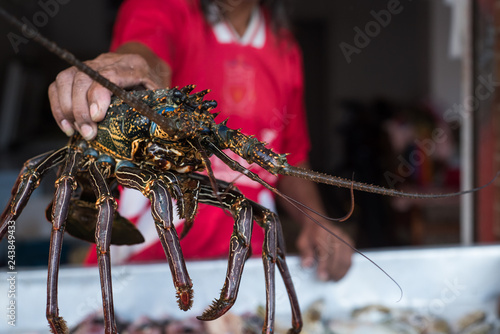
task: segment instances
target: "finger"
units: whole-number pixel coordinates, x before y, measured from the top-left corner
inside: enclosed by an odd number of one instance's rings
[[[327,269],[328,271],[328,275],[329,279],[333,279],[335,281],[342,279],[348,272],[352,262],[351,260],[352,254],[345,245],[341,245],[336,249],[335,259],[334,261],[335,265]]]
[[[108,66],[100,68],[100,74],[117,85],[123,87],[129,87],[141,84],[148,89],[155,89],[160,88],[159,84],[148,76],[144,77],[147,66],[142,57],[134,55],[129,56],[124,56],[117,62],[113,63]],[[87,97],[89,108],[90,117],[93,122],[98,122],[103,120],[111,101],[112,93],[97,82],[93,82],[90,86],[87,93]]]
[[[109,107],[111,100],[112,93],[101,85],[95,82],[90,86],[87,95],[91,120],[94,122],[99,122],[103,120]]]
[[[110,99],[111,93],[95,82],[85,74],[81,72],[74,73],[72,94],[74,126],[82,135],[86,140],[90,140],[94,138],[97,132],[97,126],[94,120],[100,121],[104,118]],[[96,59],[85,62],[85,64],[97,71],[114,63],[115,56],[110,53],[99,55]],[[88,92],[92,87],[98,87],[97,97],[90,99],[93,94]]]
[[[325,263],[318,264],[318,271],[322,271],[321,272],[322,277],[327,277],[327,279],[338,281],[344,277],[348,271],[352,263],[352,257],[353,251],[346,245],[335,239],[330,241],[329,257]],[[352,241],[348,236],[343,233],[338,233],[343,239],[351,245]]]
[[[77,72],[74,77],[72,95],[74,124],[85,139],[92,140],[96,133],[96,124],[91,120],[90,113],[87,97],[88,90],[93,82],[87,75],[81,72]]]
[[[72,124],[74,120],[73,111],[73,105],[72,96],[74,75],[78,72],[76,68],[72,67],[61,72],[56,76],[55,85],[52,89],[52,96],[51,103],[57,104],[59,108],[58,111],[60,113],[60,117],[61,121],[65,119]],[[52,101],[52,99],[56,99],[56,97],[58,101]]]
[[[49,87],[48,92],[49,97],[49,101],[51,108],[53,116],[61,130],[68,136],[72,136],[74,133],[73,127],[69,121],[65,119],[59,103],[59,98],[57,92],[56,84],[52,83]]]
[[[331,276],[332,271],[330,269],[336,268],[338,264],[337,253],[335,248],[335,243],[329,235],[322,234],[326,236],[320,237],[318,241],[316,246],[317,258],[318,265],[317,266],[317,276],[319,280],[326,281],[333,278]]]
[[[99,122],[103,120],[111,102],[112,92],[95,81],[89,86],[87,93],[87,103],[88,101],[90,119],[94,122]],[[140,83],[140,80],[139,80],[129,73],[120,69],[116,62],[108,66],[101,68],[100,73],[101,75],[118,86],[123,87],[129,87]]]
[[[332,277],[336,280],[340,280],[346,275],[350,268],[352,264],[352,254],[353,253],[348,250],[346,252],[342,252],[341,261],[339,261],[339,268],[336,272],[336,273],[337,274]],[[344,246],[342,246],[342,248],[347,248]]]
[[[314,248],[309,237],[309,233],[303,231],[297,240],[297,248],[300,254],[301,260],[301,265],[306,268],[309,268],[313,266],[315,262],[315,253]]]

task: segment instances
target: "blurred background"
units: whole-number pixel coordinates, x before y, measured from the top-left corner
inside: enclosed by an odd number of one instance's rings
[[[310,159],[314,169],[331,174],[388,187],[425,193],[458,191],[460,181],[462,140],[459,135],[464,124],[472,124],[475,135],[467,139],[474,169],[470,176],[476,185],[486,183],[498,169],[495,152],[498,131],[495,127],[495,26],[495,9],[492,1],[475,1],[469,11],[463,11],[464,1],[435,0],[407,1],[345,1],[290,1],[293,30],[303,50],[306,79],[306,100],[312,147]],[[13,44],[8,35],[15,30],[0,21],[0,206],[7,203],[11,188],[24,161],[41,153],[64,145],[67,139],[51,116],[46,89],[58,72],[67,67],[65,63],[33,42]],[[356,192],[356,212],[346,223],[359,248],[458,244],[461,240],[460,215],[460,198],[437,201],[407,201]],[[90,59],[107,50],[116,13],[121,0],[57,0],[58,8],[44,21],[39,11],[46,11],[39,0],[1,0],[1,5],[21,18],[39,19],[40,31],[82,60]],[[20,266],[46,266],[50,231],[44,213],[52,195],[55,175],[49,175],[34,194],[16,226],[16,258]],[[491,187],[476,195],[472,221],[474,242],[495,242],[500,236],[500,223],[495,204],[496,187]],[[343,216],[349,206],[349,191],[322,186],[322,194],[330,216]],[[89,244],[66,236],[62,263],[80,263]],[[468,27],[464,12],[474,19],[472,28]],[[472,32],[472,42],[467,42],[467,32]],[[0,265],[5,265],[6,256],[0,256]],[[1,247],[0,255],[7,247]]]

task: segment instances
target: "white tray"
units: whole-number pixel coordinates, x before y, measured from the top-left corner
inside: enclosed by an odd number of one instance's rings
[[[434,314],[452,321],[465,313],[480,308],[487,311],[494,317],[497,313],[497,305],[500,294],[500,246],[465,247],[372,251],[365,253],[385,270],[402,286],[403,295],[400,301],[400,291],[396,285],[371,263],[359,255],[354,256],[353,268],[341,282],[320,282],[315,279],[314,270],[301,268],[297,257],[289,257],[288,262],[303,310],[319,299],[325,299],[325,318],[345,318],[353,308],[374,304],[380,304],[393,308],[403,308],[410,307],[424,314]],[[170,274],[167,264],[141,265],[112,267],[115,313],[124,319],[134,319],[142,315],[158,318],[168,314],[176,317],[197,316],[218,296],[223,283],[227,264],[225,260],[213,261],[188,262],[188,267],[194,286],[194,304],[192,310],[185,312],[178,310]],[[9,326],[7,315],[8,298],[7,267],[0,275],[0,307],[4,316],[0,317],[0,333],[48,333],[48,326],[45,318],[46,296],[46,270],[17,269],[16,278],[16,327]],[[65,268],[61,270],[59,282],[59,305],[60,313],[72,327],[89,314],[101,309],[101,294],[97,268]],[[252,258],[247,261],[238,299],[232,310],[237,314],[254,310],[265,303],[264,277],[260,258]],[[289,322],[289,304],[281,279],[277,276],[277,315],[285,324]]]

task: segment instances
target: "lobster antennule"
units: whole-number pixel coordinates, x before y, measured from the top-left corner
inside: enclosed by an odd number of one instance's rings
[[[298,177],[318,183],[326,184],[348,189],[352,188],[356,190],[389,196],[414,199],[432,199],[453,197],[475,192],[480,190],[490,185],[500,174],[499,172],[486,184],[479,187],[468,190],[450,193],[434,194],[429,194],[409,193],[379,186],[354,181],[310,170],[285,164],[279,171],[279,174],[284,175]]]

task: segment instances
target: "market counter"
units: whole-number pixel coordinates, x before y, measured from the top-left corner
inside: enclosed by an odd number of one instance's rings
[[[339,282],[321,282],[315,279],[314,270],[301,268],[298,257],[289,257],[288,262],[302,309],[306,309],[317,300],[324,300],[323,316],[331,318],[347,318],[353,309],[369,305],[382,305],[392,308],[412,308],[423,314],[433,314],[453,321],[468,312],[482,308],[495,323],[497,317],[500,292],[500,246],[476,246],[472,247],[458,247],[369,251],[365,254],[387,272],[401,286],[402,294],[398,286],[373,264],[358,254],[354,256],[352,268],[344,279]],[[112,268],[115,312],[118,317],[132,320],[144,314],[153,318],[168,315],[176,317],[197,316],[218,296],[224,281],[227,261],[192,261],[187,264],[194,285],[194,303],[191,311],[185,312],[178,310],[170,272],[167,264],[120,266]],[[0,333],[46,333],[48,326],[45,316],[46,298],[46,269],[34,270],[18,268],[15,278],[16,300],[16,327],[8,325],[8,280],[7,268],[2,268],[0,289],[0,304],[4,314],[0,319]],[[59,311],[70,327],[74,326],[85,317],[101,308],[101,294],[97,267],[85,268],[65,268],[60,271],[59,288]],[[264,277],[261,258],[252,258],[247,261],[237,301],[231,311],[238,314],[256,310],[258,306],[265,304]],[[290,311],[289,303],[281,278],[277,277],[277,303],[276,312],[278,321],[288,324]]]

